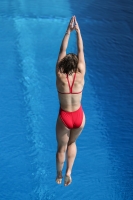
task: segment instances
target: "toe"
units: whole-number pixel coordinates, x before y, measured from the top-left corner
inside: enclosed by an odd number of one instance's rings
[[[61,184],[62,180],[63,179],[59,179],[57,178],[56,180],[57,184]]]
[[[66,186],[70,185],[72,181],[71,176],[67,176],[65,177],[65,181],[64,185]]]

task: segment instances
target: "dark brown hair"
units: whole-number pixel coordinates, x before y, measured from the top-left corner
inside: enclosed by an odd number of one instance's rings
[[[66,55],[58,64],[59,71],[62,73],[65,73],[70,75],[71,74],[74,72],[76,73],[77,69],[78,61],[78,56],[76,54],[70,53]]]

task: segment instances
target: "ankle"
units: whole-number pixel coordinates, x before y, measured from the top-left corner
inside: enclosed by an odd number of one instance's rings
[[[62,171],[57,171],[57,176],[61,178],[62,178]]]
[[[66,176],[71,176],[71,171],[67,170],[66,172]]]
[[[57,171],[57,174],[62,174],[62,171]]]

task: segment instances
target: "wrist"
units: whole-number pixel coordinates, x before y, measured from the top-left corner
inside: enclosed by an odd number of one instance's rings
[[[80,34],[80,30],[79,29],[75,31],[77,32],[75,33]]]
[[[66,31],[67,32],[70,34],[71,33],[71,29],[68,27]]]
[[[70,35],[70,31],[68,29],[65,34],[66,34]]]

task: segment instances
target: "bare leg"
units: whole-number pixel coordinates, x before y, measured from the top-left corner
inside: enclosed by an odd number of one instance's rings
[[[72,168],[73,166],[77,151],[76,143],[74,142],[70,143],[72,144],[68,144],[67,155],[67,166],[66,175],[69,176],[71,175]]]
[[[70,131],[63,123],[59,117],[58,116],[56,127],[56,135],[58,146],[57,145],[56,161],[57,176],[56,181],[59,185],[60,184],[62,180],[62,171],[65,159],[65,155],[67,147],[67,146],[69,139]]]
[[[72,180],[71,179],[71,175],[72,169],[76,155],[77,151],[76,143],[75,142],[78,137],[82,131],[84,127],[85,123],[85,115],[84,115],[82,124],[81,124],[80,128],[76,129],[72,129],[70,133],[70,136],[67,149],[67,167],[66,171],[65,186],[66,186],[70,184]]]

